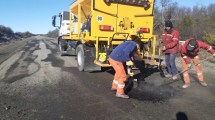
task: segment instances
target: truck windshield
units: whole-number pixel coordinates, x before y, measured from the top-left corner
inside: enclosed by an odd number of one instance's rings
[[[69,12],[64,11],[63,14],[62,18],[63,17],[62,19],[65,20],[69,20]]]

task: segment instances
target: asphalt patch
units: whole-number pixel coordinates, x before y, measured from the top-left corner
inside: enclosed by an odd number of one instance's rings
[[[161,103],[166,101],[175,95],[176,91],[173,87],[169,86],[155,86],[151,84],[148,84],[144,82],[145,83],[142,83],[138,89],[133,89],[129,94],[129,95],[131,98],[143,101],[146,101],[155,103],[160,102],[158,103],[162,102]]]
[[[60,68],[62,68],[63,65],[64,67],[64,60],[57,58],[56,55],[55,55],[52,53],[47,55],[49,56],[45,59],[41,61],[47,62],[51,62],[52,66]]]

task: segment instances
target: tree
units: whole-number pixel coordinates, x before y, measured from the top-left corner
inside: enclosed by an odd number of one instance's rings
[[[49,37],[55,38],[58,37],[59,31],[58,29],[54,29],[56,30],[49,31],[47,34],[48,38]]]
[[[210,44],[214,45],[215,25],[215,4],[211,4],[207,6],[197,6],[197,5],[192,8],[190,7],[178,6],[177,3],[174,3],[170,0],[156,0],[156,3],[160,2],[158,3],[162,4],[155,7],[154,12],[154,33],[159,34],[164,25],[164,21],[170,18],[174,25],[174,27],[179,29],[180,35],[181,40],[185,40],[189,37],[194,37],[198,39],[200,39],[209,43]],[[160,6],[163,8],[159,9]]]
[[[215,34],[206,33],[205,36],[203,36],[204,41],[210,44],[214,47],[215,47]]]
[[[16,39],[25,38],[33,36],[33,34],[28,31],[24,32],[18,32],[14,33],[12,29],[10,27],[6,27],[2,25],[0,25],[0,40],[3,41],[8,41]]]
[[[180,31],[181,36],[180,34],[181,37],[183,41],[184,40],[189,37],[190,37],[190,36],[192,32],[193,22],[191,17],[189,16],[184,16],[180,22],[178,24],[178,28],[179,28],[181,32]]]
[[[6,27],[2,25],[0,25],[0,37],[4,37],[2,36],[6,37],[10,37],[13,36],[14,32],[13,31],[10,27]]]

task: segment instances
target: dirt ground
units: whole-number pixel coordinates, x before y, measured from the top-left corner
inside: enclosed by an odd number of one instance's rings
[[[180,89],[183,84],[182,76],[179,76],[179,80],[175,82],[166,78],[162,77],[162,72],[155,67],[150,67],[144,70],[144,73],[136,73],[134,77],[138,79],[139,86],[137,88],[133,88],[128,94],[131,99],[122,99],[115,97],[115,92],[110,90],[111,84],[113,77],[113,68],[107,68],[97,72],[78,72],[75,56],[58,56],[56,41],[48,38],[37,37],[25,41],[24,44],[17,44],[13,46],[7,46],[8,50],[0,48],[1,61],[0,68],[0,118],[3,120],[116,120],[120,119],[125,120],[213,120],[215,117],[215,75],[214,77],[215,64],[207,61],[202,63],[205,80],[208,84],[207,88],[199,85],[196,77],[196,73],[194,68],[190,71],[191,85],[188,89]],[[180,62],[178,58],[177,61],[178,70],[180,73]],[[12,52],[14,54],[7,54]]]

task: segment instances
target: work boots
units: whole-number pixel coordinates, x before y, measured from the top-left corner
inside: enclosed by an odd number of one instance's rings
[[[206,87],[207,85],[207,83],[205,82],[200,82],[200,85],[203,85],[201,86]]]
[[[177,80],[177,78],[178,80],[177,75],[175,75],[171,78],[174,80]]]
[[[172,75],[168,73],[163,75],[167,78],[173,77],[172,76]]]
[[[191,85],[189,84],[185,84],[181,87],[185,89],[189,87]]]
[[[117,94],[116,92],[116,97],[118,97],[128,99],[130,97],[128,95],[124,94]]]
[[[207,83],[205,82],[199,82],[201,86],[206,87],[207,85]],[[184,89],[189,87],[191,85],[189,84],[185,84],[181,87],[183,88],[184,88]]]

